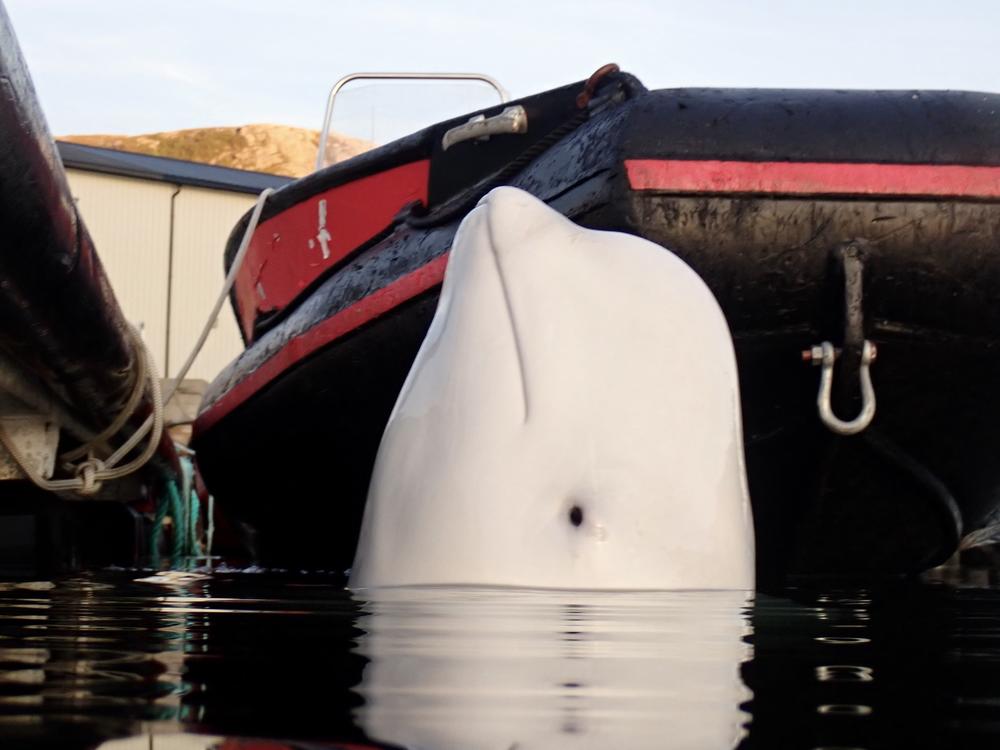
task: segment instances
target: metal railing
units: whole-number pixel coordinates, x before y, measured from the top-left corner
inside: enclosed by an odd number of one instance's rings
[[[316,169],[322,169],[325,165],[326,152],[335,100],[340,91],[348,84],[357,80],[408,80],[461,81],[479,81],[493,88],[499,96],[502,104],[510,99],[508,92],[493,77],[478,73],[456,73],[452,72],[438,73],[388,72],[356,72],[343,77],[336,82],[331,89],[328,96],[316,160]]]

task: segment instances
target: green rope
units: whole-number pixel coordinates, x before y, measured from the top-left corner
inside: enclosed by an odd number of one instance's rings
[[[160,568],[160,547],[165,519],[168,515],[172,518],[174,530],[172,541],[171,558],[171,567],[176,567],[185,553],[185,536],[183,532],[184,516],[179,489],[176,480],[168,476],[164,481],[164,490],[159,496],[150,540],[151,554],[151,560],[153,567]]]
[[[150,539],[150,543],[151,563],[153,567],[158,569],[160,565],[160,541],[162,534],[164,520],[167,514],[168,508],[168,496],[166,492],[161,492],[158,498],[155,517]]]
[[[201,513],[200,500],[196,491],[192,489],[190,495],[190,510],[189,514],[190,522],[189,527],[190,553],[197,558],[203,557],[203,552],[197,532],[197,523]]]
[[[159,568],[160,564],[160,548],[166,516],[172,517],[173,522],[173,532],[171,548],[171,568],[179,568],[185,562],[202,556],[202,548],[198,535],[198,524],[201,512],[200,500],[194,487],[194,474],[193,463],[185,457],[181,458],[183,474],[180,481],[171,474],[164,475],[161,494],[158,499],[150,541],[152,566]]]
[[[174,522],[174,531],[172,549],[172,567],[177,567],[185,553],[185,535],[184,530],[185,520],[181,497],[176,480],[170,479],[166,486],[170,504],[171,512]]]

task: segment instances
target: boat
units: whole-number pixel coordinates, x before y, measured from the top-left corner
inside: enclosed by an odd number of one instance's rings
[[[249,213],[234,229],[224,257],[230,270],[245,234],[249,235],[231,299],[247,348],[209,387],[194,429],[193,443],[205,481],[220,503],[254,532],[255,552],[266,562],[339,568],[350,565],[374,460],[387,419],[433,314],[452,239],[461,220],[490,189],[504,184],[525,190],[583,227],[630,232],[667,247],[689,264],[714,292],[730,325],[739,367],[747,466],[757,537],[758,580],[763,583],[794,574],[873,575],[917,572],[950,558],[968,538],[986,539],[1000,518],[996,384],[1000,368],[1000,95],[978,92],[679,88],[648,91],[638,79],[609,64],[588,79],[442,122],[291,183],[265,199],[255,227]]]
[[[133,564],[146,555],[149,526],[142,511],[164,491],[164,478],[181,475],[180,460],[163,426],[159,381],[138,332],[126,322],[85,224],[80,217],[6,12],[0,3],[0,517],[0,575],[28,575],[63,571],[84,565]]]

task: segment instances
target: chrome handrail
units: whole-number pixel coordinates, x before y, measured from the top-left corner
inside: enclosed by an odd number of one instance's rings
[[[316,170],[323,168],[335,100],[339,92],[350,82],[361,79],[368,80],[441,80],[464,81],[480,81],[492,87],[499,95],[501,103],[509,102],[509,95],[499,82],[490,76],[478,73],[456,73],[452,72],[438,73],[388,72],[356,72],[344,76],[334,84],[329,93],[320,138],[316,162]]]

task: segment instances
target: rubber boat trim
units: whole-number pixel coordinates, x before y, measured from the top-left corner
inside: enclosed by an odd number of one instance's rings
[[[720,160],[652,159],[634,159],[624,161],[629,183],[632,190],[690,194],[728,194],[733,193],[803,195],[871,195],[939,198],[1000,199],[1000,166],[939,165],[886,163],[730,161]]]
[[[283,373],[327,345],[442,283],[449,253],[445,252],[418,268],[408,273],[317,324],[290,340],[272,356],[228,391],[197,418],[194,430],[202,434]]]

